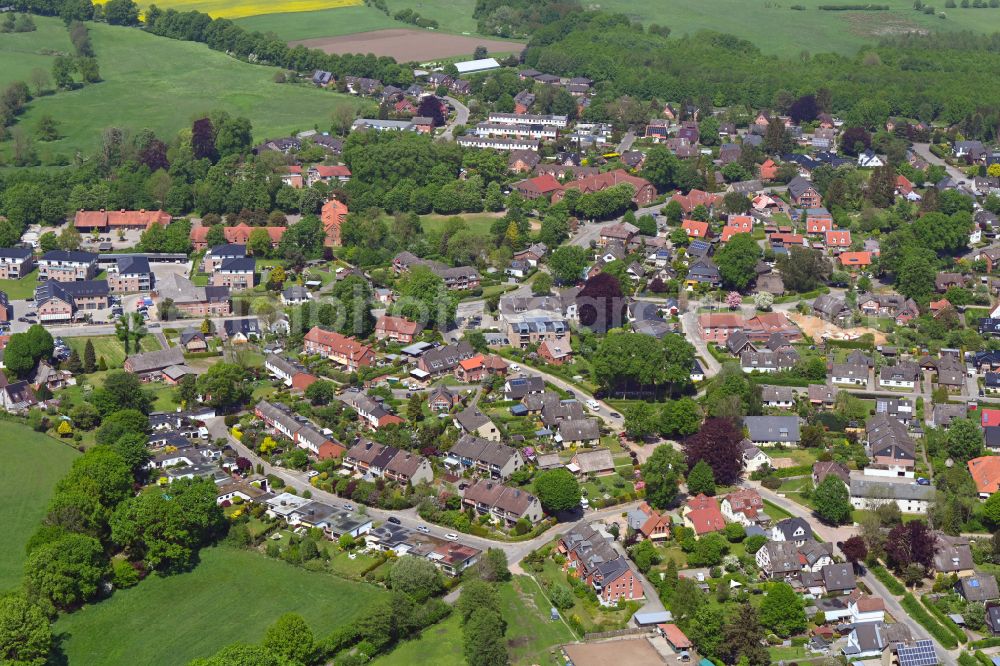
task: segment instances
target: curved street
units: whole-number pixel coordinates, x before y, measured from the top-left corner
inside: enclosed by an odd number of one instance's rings
[[[455,110],[455,116],[454,120],[446,125],[445,129],[440,138],[450,141],[454,139],[453,131],[456,126],[461,125],[467,125],[470,112],[469,108],[460,101],[452,97],[444,96],[445,101],[452,105]]]

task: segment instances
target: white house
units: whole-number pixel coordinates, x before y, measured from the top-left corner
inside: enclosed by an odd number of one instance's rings
[[[860,168],[875,168],[884,166],[884,161],[870,149],[859,154],[857,160],[857,166]]]
[[[907,478],[908,483],[875,480],[871,477],[858,477],[852,476],[849,484],[851,504],[855,509],[864,510],[872,510],[894,501],[902,513],[926,514],[930,504],[935,498],[935,489],[930,486],[918,485]]]

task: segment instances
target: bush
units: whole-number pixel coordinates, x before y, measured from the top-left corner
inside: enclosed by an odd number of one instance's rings
[[[112,563],[112,578],[114,586],[119,589],[126,589],[136,585],[141,579],[140,573],[136,569],[128,560],[120,559],[115,559]]]
[[[996,637],[992,637],[979,640],[970,643],[970,647],[977,648],[987,648],[1000,646],[1000,636]]]
[[[967,652],[963,652],[958,659],[958,663],[962,666],[979,666],[978,660]]]
[[[947,649],[951,650],[956,648],[958,644],[955,638],[947,628],[935,620],[916,599],[912,594],[908,593],[902,599],[901,604],[908,614],[916,620],[935,638]]]
[[[558,609],[565,610],[573,607],[575,603],[574,595],[570,590],[563,586],[559,585],[554,585],[549,591],[549,595],[554,606]]]
[[[780,478],[774,475],[765,477],[761,482],[761,485],[766,488],[770,490],[777,490],[781,486],[782,482]]]
[[[921,596],[921,600],[923,604],[930,612],[955,638],[959,643],[963,643],[967,640],[967,636],[964,631],[939,608],[925,597]]]

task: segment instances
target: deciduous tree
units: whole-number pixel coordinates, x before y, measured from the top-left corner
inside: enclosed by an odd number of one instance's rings
[[[739,443],[742,439],[742,435],[728,419],[716,418],[706,419],[699,431],[684,440],[683,445],[689,467],[693,468],[699,461],[704,460],[713,470],[715,481],[723,485],[733,485],[740,479],[745,465]]]

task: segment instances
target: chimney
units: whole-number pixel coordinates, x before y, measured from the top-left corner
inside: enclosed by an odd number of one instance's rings
[[[146,212],[146,210],[144,209],[140,209],[140,214],[145,214]]]

